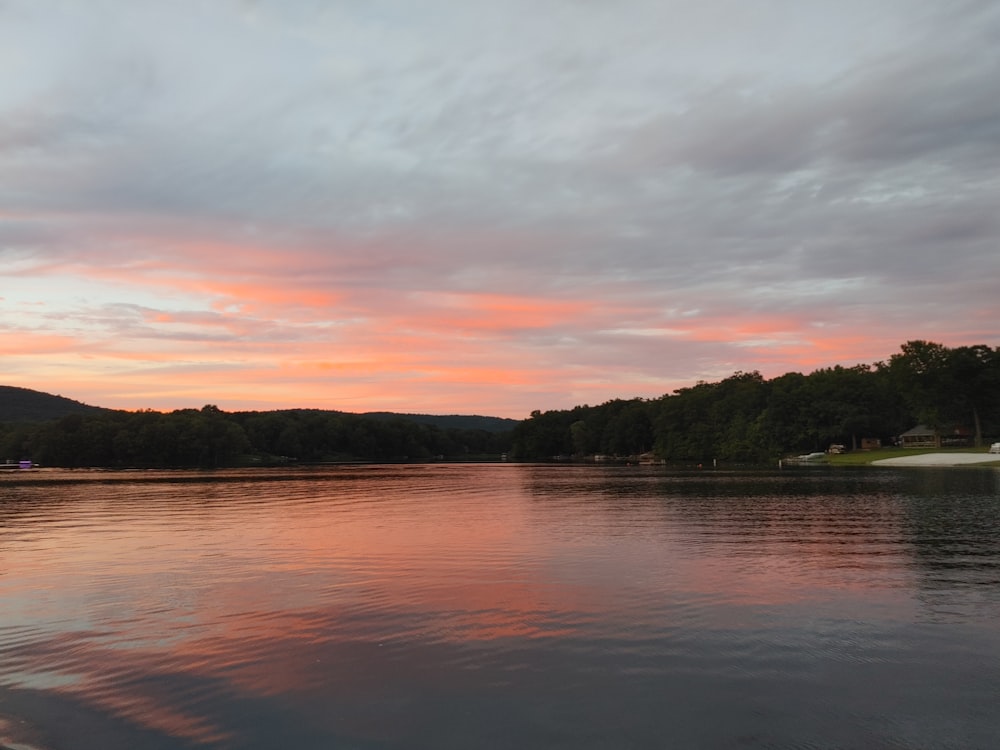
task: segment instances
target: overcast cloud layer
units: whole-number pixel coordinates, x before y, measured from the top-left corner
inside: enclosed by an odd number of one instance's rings
[[[103,406],[163,409],[214,403],[226,409],[291,407],[526,415],[529,411],[669,392],[678,387],[758,368],[765,376],[887,358],[907,339],[1000,346],[1000,3],[909,0],[727,0],[319,2],[202,2],[0,0],[0,382],[51,391]]]

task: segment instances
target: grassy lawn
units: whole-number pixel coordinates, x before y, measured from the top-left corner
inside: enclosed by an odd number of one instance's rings
[[[869,464],[876,460],[933,453],[987,453],[989,448],[985,446],[981,448],[907,448],[889,447],[865,451],[860,450],[837,455],[828,455],[828,463],[833,466],[862,465]],[[976,464],[980,466],[1000,465],[1000,455],[998,455],[995,464]]]

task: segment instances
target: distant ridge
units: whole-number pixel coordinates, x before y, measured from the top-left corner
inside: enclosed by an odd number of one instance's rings
[[[71,414],[94,414],[108,410],[60,396],[14,386],[0,386],[0,422],[38,422],[60,419]]]
[[[513,429],[522,420],[476,415],[436,415],[383,412],[367,412],[360,415],[367,418],[382,420],[402,419],[422,424],[426,424],[444,429],[482,430],[493,433],[507,432]]]
[[[92,414],[115,411],[110,409],[90,405],[64,397],[20,387],[0,385],[0,422],[39,422],[57,420],[72,414]],[[512,430],[521,420],[477,415],[436,415],[387,412],[368,412],[357,415],[368,419],[390,421],[399,419],[446,429],[481,430],[492,433],[500,433]],[[277,413],[285,411],[314,411],[321,412],[326,410],[291,409],[272,410]],[[348,414],[347,412],[331,411],[327,413]]]

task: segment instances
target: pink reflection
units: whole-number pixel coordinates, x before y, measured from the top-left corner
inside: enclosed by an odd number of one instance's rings
[[[649,638],[665,629],[737,628],[754,608],[808,605],[815,600],[892,601],[892,594],[872,588],[849,564],[854,547],[870,542],[854,540],[834,511],[790,520],[786,504],[695,508],[654,501],[623,510],[619,500],[592,489],[581,497],[557,493],[558,485],[522,486],[528,471],[515,467],[482,467],[471,480],[460,467],[375,467],[334,472],[326,479],[255,484],[239,472],[211,475],[232,480],[206,483],[91,480],[61,489],[61,501],[7,505],[0,528],[0,593],[10,634],[19,633],[17,673],[64,675],[64,683],[52,687],[142,726],[199,742],[225,742],[228,734],[198,702],[220,690],[249,698],[369,688],[432,673],[437,680],[461,680],[448,661],[467,651],[533,641],[574,642],[597,629],[622,641]],[[901,523],[893,506],[874,506],[864,511],[884,530]]]

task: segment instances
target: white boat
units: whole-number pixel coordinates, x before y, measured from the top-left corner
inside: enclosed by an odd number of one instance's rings
[[[0,463],[0,469],[20,469],[22,470],[35,468],[35,464],[30,460],[22,460],[15,462],[13,462],[8,459],[5,463]]]
[[[779,465],[790,464],[808,464],[815,465],[826,460],[827,456],[824,452],[812,452],[812,453],[786,458],[781,461]]]

